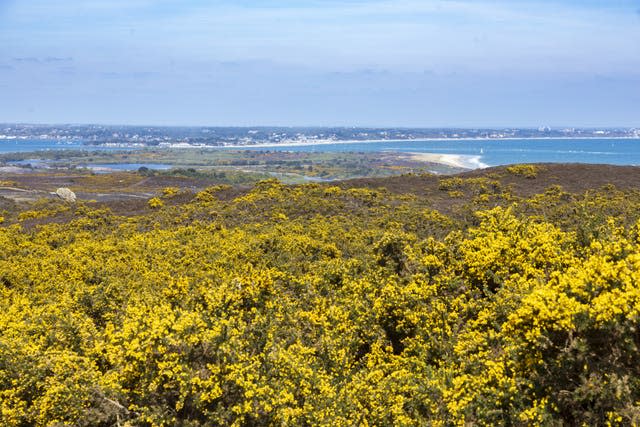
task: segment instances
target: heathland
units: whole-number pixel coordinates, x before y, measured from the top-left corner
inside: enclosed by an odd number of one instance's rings
[[[288,425],[634,425],[640,423],[640,169],[633,167],[546,164],[493,168],[446,176],[418,173],[389,177],[287,185],[275,179],[229,183],[231,176],[192,172],[166,173],[149,171],[94,174],[83,171],[43,171],[2,175],[0,210],[0,408],[3,426],[93,425],[232,425],[241,426]],[[58,187],[69,187],[80,199],[69,204],[48,194]]]

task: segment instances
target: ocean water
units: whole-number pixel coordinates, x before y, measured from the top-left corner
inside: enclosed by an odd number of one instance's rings
[[[460,156],[460,160],[468,167],[482,167],[521,163],[590,163],[624,165],[640,165],[640,139],[593,139],[513,139],[491,140],[426,140],[370,142],[277,146],[261,147],[260,150],[275,150],[313,152],[385,152],[389,151],[400,152],[433,153],[454,156]]]
[[[68,141],[46,140],[27,140],[15,139],[11,140],[3,139],[0,142],[0,153],[12,153],[38,151],[65,150],[109,151],[115,151],[139,149],[139,147],[131,148],[126,148],[106,146],[96,146],[86,145],[81,141]]]
[[[466,166],[471,168],[520,163],[591,163],[625,165],[640,165],[640,139],[576,139],[512,139],[490,140],[429,140],[333,143],[329,144],[297,144],[255,147],[242,147],[242,149],[253,150],[312,152],[402,152],[431,153],[454,156]],[[65,142],[38,140],[0,140],[0,153],[71,149],[92,151],[97,150],[139,150],[139,147],[128,148],[114,147],[88,146],[79,141]],[[213,148],[216,149],[239,149],[239,147]]]
[[[167,170],[172,168],[172,165],[168,164],[150,163],[90,163],[92,164],[81,165],[81,167],[86,167],[90,169],[97,170],[111,170],[130,171],[137,170],[142,167],[153,170]]]

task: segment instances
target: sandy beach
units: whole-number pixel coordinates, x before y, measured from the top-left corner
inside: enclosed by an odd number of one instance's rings
[[[407,154],[412,160],[432,163],[436,163],[464,169],[470,169],[485,168],[489,166],[480,161],[481,157],[478,156],[450,154],[428,153],[424,153],[412,152]]]

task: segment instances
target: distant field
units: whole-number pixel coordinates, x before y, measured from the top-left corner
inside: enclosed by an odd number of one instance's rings
[[[406,173],[430,173],[447,174],[459,172],[466,169],[438,162],[424,161],[407,153],[345,152],[300,152],[257,150],[208,150],[196,149],[174,150],[168,149],[152,150],[118,151],[43,151],[27,153],[13,153],[0,155],[0,162],[5,161],[5,173],[15,166],[22,166],[22,172],[56,172],[64,173],[68,170],[74,173],[90,172],[92,167],[100,165],[98,172],[105,172],[104,164],[114,164],[114,172],[118,167],[141,164],[149,166],[159,165],[165,170],[167,165],[173,166],[173,171],[163,171],[159,174],[165,175],[199,177],[206,179],[213,178],[220,182],[232,184],[252,183],[271,176],[288,183],[300,183],[314,181],[323,181],[361,177],[391,176]]]

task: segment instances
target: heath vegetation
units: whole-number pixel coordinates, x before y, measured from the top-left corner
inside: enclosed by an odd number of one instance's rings
[[[640,423],[640,221],[640,191],[615,185],[580,191],[555,185],[545,170],[524,168],[453,177],[409,176],[380,181],[290,186],[267,179],[246,190],[216,184],[193,191],[174,186],[161,189],[126,214],[104,203],[81,202],[74,205],[53,201],[1,206],[0,247],[0,413],[5,426],[92,426],[133,425],[163,426],[372,425],[634,425]],[[546,189],[532,194],[518,190],[524,182],[547,183]]]

